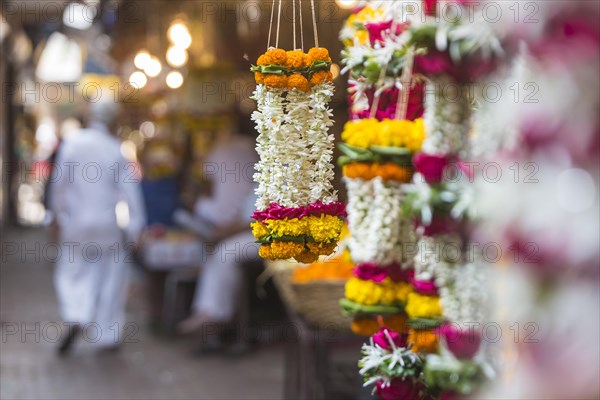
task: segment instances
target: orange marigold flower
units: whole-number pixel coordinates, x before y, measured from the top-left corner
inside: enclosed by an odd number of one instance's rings
[[[257,60],[257,65],[260,66],[264,66],[269,65],[267,61],[268,59],[268,57],[264,54],[262,54]]]
[[[265,82],[265,74],[259,72],[255,72],[255,80],[257,84],[264,84]]]
[[[370,336],[378,332],[381,327],[379,321],[375,318],[358,318],[353,320],[351,326],[352,333],[362,336]],[[392,315],[387,317],[383,317],[381,322],[387,327],[394,331],[401,333],[407,333],[407,318],[405,315],[399,314],[397,315]]]
[[[330,244],[316,243],[312,242],[314,243],[307,243],[307,246],[311,252],[316,254],[319,255],[329,255],[333,253],[337,247],[337,243]]]
[[[290,69],[297,69],[302,68],[305,64],[305,55],[303,51],[301,50],[294,50],[292,51],[287,51],[287,57],[286,66]]]
[[[438,349],[438,342],[437,335],[435,332],[428,330],[421,330],[409,329],[408,342],[410,344],[412,344],[412,351],[416,353],[422,352],[423,353],[436,353]]]
[[[273,259],[273,258],[270,245],[266,244],[264,244],[260,246],[259,251],[259,256],[264,259]]]
[[[283,75],[270,74],[266,74],[265,76],[264,83],[266,86],[273,88],[287,88],[287,83],[288,79],[287,76]]]
[[[372,335],[379,331],[380,328],[378,322],[373,318],[359,318],[353,320],[351,324],[351,328],[352,332],[358,335],[367,337]]]
[[[331,72],[329,71],[319,71],[315,73],[314,73],[311,79],[311,84],[316,85],[321,84],[326,82],[330,82],[333,80],[333,76]]]
[[[311,85],[310,83],[303,75],[299,74],[294,74],[288,77],[288,88],[291,89],[297,89],[305,92],[310,90],[311,89]]]
[[[264,58],[265,59],[261,60],[267,64],[258,64],[261,65],[276,65],[285,66],[287,61],[287,54],[285,50],[279,49],[271,48],[264,54]]]
[[[311,48],[308,53],[308,60],[310,64],[308,65],[313,65],[311,64],[316,61],[320,61],[331,62],[332,61],[328,51],[326,48]]]
[[[300,263],[309,264],[314,262],[318,260],[319,255],[309,251],[305,251],[293,258]]]

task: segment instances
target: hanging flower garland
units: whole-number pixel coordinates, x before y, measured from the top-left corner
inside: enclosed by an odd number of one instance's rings
[[[331,60],[327,49],[318,47],[313,3],[313,19],[316,46],[305,53],[301,50],[286,51],[279,48],[270,48],[258,58],[256,65],[252,67],[257,85],[252,98],[257,101],[257,111],[251,116],[259,133],[257,140],[257,151],[260,157],[254,178],[258,184],[256,210],[253,216],[252,232],[261,245],[259,252],[260,257],[273,260],[295,258],[298,262],[309,263],[316,261],[319,256],[333,254],[344,225],[345,210],[343,204],[339,203],[331,182],[334,176],[332,161],[333,155],[333,135],[329,134],[329,128],[333,125],[331,110],[327,107],[333,95]],[[281,10],[281,1],[279,7],[279,21]],[[294,44],[296,30],[294,25]]]
[[[409,295],[413,290],[410,282],[412,263],[409,244],[415,242],[414,229],[411,219],[402,214],[401,200],[404,195],[404,185],[411,181],[413,173],[412,155],[420,150],[425,136],[422,116],[422,84],[411,80],[410,50],[401,34],[405,27],[401,24],[391,24],[395,17],[402,16],[394,2],[370,2],[351,16],[339,36],[346,46],[342,54],[343,72],[350,71],[350,86],[351,120],[345,125],[339,147],[343,154],[338,161],[343,170],[348,196],[348,218],[351,235],[349,246],[353,260],[358,265],[354,272],[356,276],[346,285],[346,296],[341,302],[344,312],[354,317],[352,328],[357,334],[368,335],[375,333],[379,326],[377,320],[383,316],[385,323],[394,322],[394,328],[403,332],[407,329],[404,308]]]

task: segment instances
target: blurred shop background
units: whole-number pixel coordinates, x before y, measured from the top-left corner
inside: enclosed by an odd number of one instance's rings
[[[319,334],[299,338],[296,330],[285,332],[290,325],[303,323],[290,320],[270,276],[263,275],[264,266],[258,261],[244,266],[242,303],[235,317],[244,332],[226,332],[223,338],[231,344],[225,358],[207,358],[197,349],[200,338],[176,336],[176,324],[189,314],[198,272],[199,245],[195,234],[174,223],[175,209],[192,209],[197,198],[210,190],[205,162],[218,138],[226,131],[255,132],[250,116],[256,105],[250,98],[256,86],[249,68],[266,49],[272,1],[136,0],[0,1],[0,170],[2,178],[0,193],[0,224],[2,235],[2,297],[0,319],[2,323],[1,398],[241,398],[321,397],[331,398],[321,380],[327,379],[329,389],[335,386],[325,371],[327,345],[339,346],[340,366],[333,366],[343,398],[362,394],[356,365],[361,339],[338,339],[337,333]],[[138,254],[128,295],[127,319],[133,322],[133,340],[113,358],[100,358],[84,351],[58,361],[55,341],[27,337],[28,333],[60,321],[52,273],[53,256],[46,255],[54,217],[49,210],[49,183],[56,174],[55,161],[62,142],[88,123],[91,104],[101,101],[120,102],[117,136],[121,154],[129,163],[131,178],[141,179],[148,224],[144,234],[146,256]],[[342,50],[337,35],[354,1],[316,1],[321,43],[334,56]],[[331,104],[336,122],[333,132],[338,136],[347,116],[344,84],[334,64],[336,95]],[[285,2],[280,47],[292,47],[289,2]],[[117,207],[118,223],[127,224],[127,209]],[[309,1],[301,3],[305,16],[310,14]],[[309,18],[305,18],[305,33],[310,31]],[[42,249],[41,258],[34,249]]]

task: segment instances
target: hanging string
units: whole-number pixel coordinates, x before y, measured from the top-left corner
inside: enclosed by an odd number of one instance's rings
[[[312,14],[313,26],[315,41],[315,47],[318,48],[319,48],[319,43],[318,34],[316,17],[315,6],[314,0],[311,0],[311,6]]]
[[[410,93],[411,87],[411,82],[414,58],[413,48],[410,48],[407,52],[406,56],[406,60],[401,77],[401,81],[402,87],[398,94],[398,101],[396,107],[395,120],[401,120],[406,119],[407,112]]]
[[[279,48],[279,40],[280,28],[281,18],[282,4],[282,0],[279,0],[278,15],[277,27],[276,38],[276,43],[275,47],[278,48]]]
[[[270,22],[269,27],[268,41],[267,50],[271,47],[271,42],[272,32],[274,17],[275,4],[275,0],[273,0],[271,10]]]
[[[296,4],[295,0],[292,0],[293,10],[293,50],[296,50],[297,48],[296,25]]]
[[[304,38],[303,25],[302,6],[302,0],[299,0],[299,8],[300,28],[300,32],[301,50],[304,51]]]

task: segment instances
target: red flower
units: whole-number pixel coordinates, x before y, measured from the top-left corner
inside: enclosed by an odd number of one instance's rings
[[[435,331],[445,339],[448,348],[451,353],[458,358],[467,359],[473,358],[479,349],[482,341],[481,333],[478,329],[469,328],[461,329],[457,324],[444,324]]]
[[[424,386],[409,379],[405,380],[395,379],[390,382],[390,385],[385,385],[384,381],[378,381],[376,391],[378,396],[383,400],[420,400],[420,392]]]
[[[439,215],[434,213],[431,223],[429,225],[425,225],[418,219],[415,221],[416,225],[423,228],[422,236],[432,236],[452,232],[459,230],[459,222],[454,219],[448,216],[443,215]]]
[[[438,288],[433,281],[423,281],[412,279],[411,278],[411,283],[414,287],[416,291],[423,295],[434,296],[438,294]]]
[[[382,348],[391,352],[392,348],[390,341],[391,338],[392,343],[397,347],[407,347],[407,336],[394,331],[386,327],[382,327],[379,331],[372,336],[373,342]]]
[[[443,177],[444,169],[450,164],[451,160],[448,156],[432,155],[424,153],[418,153],[413,158],[413,162],[416,172],[422,173],[421,174],[429,185],[441,183]]]
[[[392,20],[386,22],[372,23],[368,23],[364,25],[367,30],[369,34],[370,41],[372,46],[379,42],[379,43],[383,42],[383,33],[390,30],[392,24]]]

